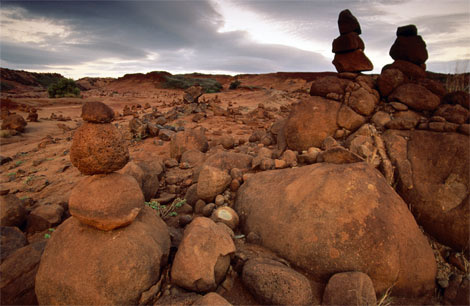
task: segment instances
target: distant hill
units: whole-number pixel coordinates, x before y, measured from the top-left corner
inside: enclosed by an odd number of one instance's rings
[[[61,79],[66,78],[60,74],[56,73],[43,73],[29,72],[21,70],[14,70],[6,68],[0,68],[0,84],[2,92],[16,91],[35,90],[45,90],[51,84],[56,82]]]

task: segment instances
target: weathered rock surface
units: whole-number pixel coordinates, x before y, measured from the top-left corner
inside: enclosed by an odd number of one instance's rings
[[[145,201],[150,201],[156,194],[159,188],[159,176],[161,173],[161,167],[155,167],[155,165],[141,160],[134,160],[128,163],[127,163],[125,167],[120,170],[119,169],[119,173],[126,174],[131,176],[135,178],[139,185],[144,195]]]
[[[200,172],[198,181],[197,186],[197,194],[199,198],[207,202],[212,202],[216,195],[217,195],[224,191],[230,184],[232,179],[229,173],[225,170],[209,166],[204,166]]]
[[[192,291],[205,292],[214,290],[223,279],[230,263],[230,254],[235,251],[235,246],[228,232],[224,230],[210,219],[202,217],[197,217],[185,229],[183,238],[174,259],[171,271],[172,282],[177,285]]]
[[[341,104],[337,102],[316,96],[313,96],[309,99],[303,100],[299,103],[294,105],[292,110],[286,122],[285,129],[287,144],[290,149],[300,151],[306,150],[311,147],[320,147],[324,139],[329,136],[333,136],[338,127],[336,123],[337,114]]]
[[[110,107],[105,104],[101,102],[85,102],[82,108],[82,112],[81,116],[84,121],[95,123],[108,123],[113,121],[114,117],[114,111]]]
[[[309,282],[306,277],[292,269],[276,261],[265,258],[254,258],[247,261],[243,266],[242,279],[244,284],[260,303],[271,305],[307,305],[312,303],[312,290]]]
[[[61,205],[57,204],[50,204],[48,205],[40,205],[32,210],[30,214],[27,217],[27,223],[26,230],[28,233],[32,233],[45,230],[59,224],[62,220],[62,217],[64,213],[64,209]]]
[[[373,65],[372,63],[362,50],[358,49],[352,52],[342,53],[336,53],[334,58],[333,63],[338,72],[353,72],[368,71],[373,70]]]
[[[435,110],[439,106],[440,102],[440,98],[424,87],[423,86],[411,83],[409,83],[398,86],[388,98],[389,101],[395,101],[397,100],[405,104],[411,108],[416,110],[423,111],[427,110],[430,111]]]
[[[27,212],[23,206],[21,202],[15,195],[11,194],[0,196],[0,226],[21,226],[25,220]]]
[[[123,168],[129,159],[128,147],[124,142],[121,134],[113,124],[102,124],[84,123],[81,127],[76,130],[74,136],[70,152],[70,158],[73,165],[78,168],[81,173],[88,175],[110,173]]]
[[[21,115],[15,114],[11,114],[4,118],[1,127],[2,130],[15,130],[22,133],[27,125],[27,123],[25,120]]]
[[[131,176],[118,173],[112,173],[105,175],[97,175],[88,177],[79,182],[73,189],[70,195],[69,204],[70,214],[82,222],[98,229],[107,231],[130,224],[137,216],[144,205],[144,198],[141,190],[136,180]]]
[[[0,239],[1,247],[0,258],[0,262],[4,262],[2,261],[18,249],[25,246],[27,243],[26,237],[20,229],[16,227],[4,226],[0,226]]]
[[[425,231],[433,236],[442,243],[457,249],[464,249],[468,246],[470,225],[469,177],[470,167],[470,141],[468,136],[455,133],[442,133],[418,130],[412,131],[399,131],[389,130],[383,135],[391,160],[398,170],[398,182],[397,191],[411,207],[418,223],[424,227]]]
[[[218,294],[214,292],[210,292],[208,293],[202,297],[198,298],[192,305],[211,305],[228,306],[232,305],[224,298]]]
[[[323,294],[322,305],[369,305],[373,306],[377,305],[376,295],[372,281],[367,274],[360,272],[344,272],[335,274],[330,278]]]
[[[0,300],[2,305],[36,305],[37,301],[35,291],[35,279],[38,268],[46,243],[47,242],[43,241],[30,244],[17,250],[8,257],[0,266]],[[58,267],[57,263],[54,264]]]
[[[188,129],[182,132],[178,132],[171,138],[170,147],[170,156],[175,159],[180,160],[181,156],[185,151],[192,150],[197,150],[205,153],[208,149],[208,143],[203,128],[197,129]]]
[[[59,304],[92,305],[119,304],[124,305],[137,304],[142,294],[157,282],[160,276],[160,267],[165,264],[169,253],[170,239],[167,227],[151,208],[145,207],[134,221],[129,226],[111,231],[100,231],[83,224],[73,217],[68,219],[58,227],[49,240],[45,249],[36,278],[36,292],[39,303],[44,305]]]
[[[269,171],[255,174],[246,181],[238,191],[235,209],[239,214],[244,233],[256,232],[261,239],[262,245],[276,252],[291,262],[326,281],[334,273],[349,271],[365,271],[372,278],[377,294],[394,285],[394,293],[398,295],[419,295],[433,290],[436,271],[436,264],[430,247],[404,202],[387,183],[381,174],[364,163],[341,165],[327,164],[323,163],[292,169]]]

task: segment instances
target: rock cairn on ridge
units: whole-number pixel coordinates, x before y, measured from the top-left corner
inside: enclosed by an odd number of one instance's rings
[[[396,33],[397,37],[389,52],[390,56],[395,60],[402,60],[406,61],[411,62],[417,65],[423,65],[426,61],[428,59],[428,55],[425,42],[420,35],[417,35],[418,32],[416,26],[411,24],[406,26],[398,27]]]
[[[128,148],[116,127],[111,124],[114,115],[111,109],[101,102],[88,102],[83,106],[82,117],[86,122],[76,131],[71,148],[71,162],[84,174],[92,175],[79,182],[72,190],[69,201],[69,208],[72,216],[58,227],[49,241],[43,255],[36,279],[36,294],[40,304],[135,304],[148,302],[141,299],[145,292],[158,282],[160,275],[160,267],[165,264],[169,253],[170,241],[168,230],[165,224],[152,209],[145,207],[143,194],[137,181],[132,176],[114,172],[124,167],[129,159]]]
[[[338,20],[338,23],[340,34],[333,42],[332,51],[335,55],[333,62],[338,72],[352,72],[369,71],[373,69],[373,65],[364,53],[365,46],[363,41],[359,36],[361,32],[360,24],[354,15],[347,9],[340,12]]]

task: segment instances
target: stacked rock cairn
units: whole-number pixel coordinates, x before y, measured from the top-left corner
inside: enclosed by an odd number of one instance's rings
[[[340,34],[333,42],[332,51],[335,55],[333,62],[338,72],[352,72],[369,71],[373,69],[373,65],[364,53],[365,45],[359,35],[361,34],[361,28],[359,23],[355,16],[347,9],[340,12],[338,20],[338,23]]]
[[[407,26],[398,27],[396,33],[397,37],[395,41],[390,50],[389,54],[395,61],[400,60],[410,62],[419,66],[424,70],[426,69],[425,63],[428,58],[428,54],[425,43],[421,36],[417,35],[418,31],[415,25],[405,25]]]
[[[75,131],[70,153],[71,162],[81,173],[89,176],[81,181],[72,189],[69,200],[69,210],[72,217],[68,219],[57,228],[46,246],[36,278],[36,293],[40,304],[137,304],[142,294],[159,279],[161,263],[165,261],[169,248],[169,236],[162,220],[156,216],[151,209],[145,207],[143,193],[137,181],[132,176],[115,172],[125,166],[129,159],[129,152],[120,132],[112,123],[115,115],[111,108],[100,102],[86,102],[82,109],[83,125]]]

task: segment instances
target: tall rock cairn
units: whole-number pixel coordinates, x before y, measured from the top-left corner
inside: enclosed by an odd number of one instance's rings
[[[338,20],[338,23],[340,34],[333,42],[332,47],[332,51],[335,55],[333,62],[338,72],[352,72],[369,71],[373,69],[373,65],[364,53],[365,46],[364,43],[360,37],[361,31],[360,25],[356,17],[347,9],[340,12]]]
[[[400,60],[407,61],[419,66],[425,70],[425,63],[428,58],[428,54],[425,43],[421,36],[417,35],[418,31],[415,25],[405,25],[407,26],[398,27],[396,33],[397,37],[395,41],[390,50],[389,54],[395,61]]]
[[[132,176],[115,172],[125,166],[130,158],[128,148],[117,128],[112,124],[114,113],[111,108],[100,102],[86,102],[82,109],[82,118],[85,122],[74,134],[70,155],[72,164],[83,174],[89,175],[75,186],[71,192],[69,200],[69,209],[72,216],[58,227],[46,246],[36,278],[35,290],[40,304],[117,305],[146,304],[141,299],[142,294],[157,282],[160,275],[160,268],[165,262],[169,252],[170,241],[167,226],[150,208],[144,206],[144,196],[138,183]]]

